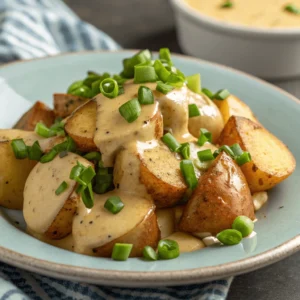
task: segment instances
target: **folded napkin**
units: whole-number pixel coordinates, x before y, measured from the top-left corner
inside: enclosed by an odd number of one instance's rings
[[[0,0],[0,62],[4,63],[9,61],[54,55],[62,52],[99,49],[106,49],[115,50],[121,47],[108,36],[91,25],[81,21],[61,0]],[[0,300],[55,299],[163,299],[179,299],[222,300],[226,298],[232,278],[214,281],[208,283],[174,287],[144,288],[120,288],[88,284],[50,278],[16,268],[4,263],[0,263]],[[16,111],[16,107],[26,107],[26,100],[12,90],[4,80],[0,80],[1,94],[9,95],[10,102],[0,114],[1,120],[10,109]],[[21,114],[22,110],[17,112]]]

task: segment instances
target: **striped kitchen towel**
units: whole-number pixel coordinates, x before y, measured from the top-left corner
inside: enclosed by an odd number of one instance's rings
[[[0,0],[0,63],[16,60],[55,55],[62,52],[101,49],[115,50],[121,47],[108,36],[91,25],[81,21],[61,0]],[[0,262],[0,300],[55,299],[161,299],[195,299],[220,300],[226,298],[232,278],[214,281],[209,283],[175,287],[145,288],[119,288],[66,281],[43,276],[17,268]]]

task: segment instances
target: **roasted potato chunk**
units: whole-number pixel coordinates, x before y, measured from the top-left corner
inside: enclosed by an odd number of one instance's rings
[[[53,95],[54,113],[56,117],[60,117],[64,118],[69,116],[76,109],[88,101],[90,99],[68,94],[59,93],[61,94],[55,94]]]
[[[140,167],[140,180],[145,186],[147,191],[152,197],[157,207],[161,208],[174,206],[184,195],[187,189],[184,179],[180,170],[180,161],[172,154],[168,148],[160,144],[159,146],[143,150],[138,154],[141,162]]]
[[[180,230],[191,233],[196,232],[210,232],[216,234],[225,229],[231,228],[233,222],[236,217],[242,215],[247,216],[253,220],[255,219],[254,210],[251,194],[244,175],[237,164],[223,151],[215,160],[212,166],[208,169],[206,173],[200,177],[198,185],[188,202],[184,210],[179,226]]]
[[[237,97],[233,95],[228,96],[225,100],[214,100],[213,102],[216,104],[220,111],[223,117],[224,123],[226,124],[230,117],[233,116],[240,116],[245,117],[253,121],[254,122],[258,123],[258,120],[257,120],[249,106],[247,105],[241,100]]]
[[[115,243],[126,243],[133,244],[132,250],[129,257],[139,257],[143,256],[143,250],[145,246],[150,246],[156,249],[159,239],[160,241],[160,231],[158,226],[155,212],[154,211],[149,215],[139,224],[133,229],[129,232],[122,236],[108,243],[103,246],[93,249],[93,253],[97,256],[106,257],[111,257],[112,251]]]
[[[232,116],[226,125],[220,137],[219,142],[220,145],[231,145],[235,143],[240,144],[241,148],[251,154],[252,161],[243,165],[241,168],[247,180],[249,186],[252,193],[267,190],[273,187],[291,175],[295,169],[296,162],[292,154],[282,142],[262,126],[244,117]]]
[[[30,131],[34,131],[35,127],[38,122],[42,122],[44,124],[49,127],[50,126],[54,123],[55,119],[55,115],[52,109],[51,109],[46,105],[43,103],[39,101],[37,101],[20,119],[15,125],[13,128],[16,129],[20,129]]]
[[[92,100],[81,106],[76,110],[72,114],[67,120],[65,126],[65,130],[68,134],[75,142],[79,150],[87,152],[92,151],[96,151],[98,150],[94,142],[94,136],[96,128],[96,124],[97,106],[96,102]]]
[[[161,233],[161,237],[162,239],[165,238],[170,235],[175,231],[175,208],[168,208],[166,209],[157,209],[156,212],[158,225]]]

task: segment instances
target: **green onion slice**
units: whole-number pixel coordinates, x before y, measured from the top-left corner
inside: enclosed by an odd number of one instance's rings
[[[171,58],[171,54],[169,49],[167,48],[160,48],[159,53],[159,57],[160,59],[165,61],[168,62],[168,63],[171,67],[173,64]]]
[[[226,153],[234,159],[235,159],[235,155],[231,148],[231,147],[228,146],[228,145],[224,145],[220,147],[219,150],[222,151],[226,152]]]
[[[81,97],[87,98],[91,98],[93,97],[93,93],[91,88],[87,86],[83,85],[78,88],[74,90],[71,90],[73,91],[69,94],[75,95]]]
[[[47,126],[46,127],[43,123],[39,122],[36,124],[35,131],[36,133],[41,136],[47,138],[53,136],[57,135],[56,134],[55,130],[53,131],[51,131]]]
[[[235,157],[237,156],[241,156],[239,155],[243,154],[244,151],[243,151],[238,143],[234,144],[231,146],[230,147],[232,151],[233,152]]]
[[[78,164],[72,168],[69,176],[70,179],[75,180],[75,178],[79,177],[81,173],[84,169],[85,168],[81,165]]]
[[[154,82],[158,79],[157,78],[155,70],[153,66],[137,65],[134,68],[134,83],[139,83]]]
[[[189,104],[188,108],[189,114],[189,118],[196,117],[196,116],[200,116],[201,114],[199,109],[197,105],[195,104]]]
[[[113,174],[110,174],[108,168],[104,168],[100,167],[97,171],[97,173],[95,179],[94,192],[98,194],[103,194],[110,190],[111,190],[114,188],[113,183]]]
[[[35,141],[31,147],[28,147],[28,157],[30,160],[34,160],[39,161],[43,154],[43,151],[42,151],[38,141]]]
[[[110,78],[105,78],[100,84],[100,90],[103,95],[108,98],[114,98],[118,96],[119,87],[117,82],[114,79]]]
[[[113,248],[112,254],[112,258],[113,260],[122,261],[126,261],[128,258],[130,254],[133,247],[133,244],[117,243],[116,243]]]
[[[169,77],[171,73],[171,72],[167,70],[160,60],[156,60],[153,66],[158,77],[161,81],[166,82]]]
[[[58,153],[55,149],[52,149],[51,151],[43,155],[40,160],[41,163],[47,163],[51,161],[55,158]]]
[[[86,168],[81,172],[80,177],[80,178],[87,186],[90,182],[91,184],[92,179],[94,178],[96,174],[94,168],[91,166],[90,166]]]
[[[204,128],[201,128],[200,130],[200,134],[199,138],[197,142],[198,145],[202,146],[207,142],[211,143],[212,141],[212,135],[209,131]]]
[[[186,143],[182,144],[180,148],[180,152],[183,158],[185,159],[189,159],[190,157],[190,145],[189,143]]]
[[[28,157],[28,149],[23,139],[13,139],[11,142],[11,146],[13,150],[14,154],[17,159],[24,159]]]
[[[285,9],[285,11],[298,15],[300,14],[300,8],[299,8],[296,6],[292,4],[287,4],[289,5],[286,5],[284,9]]]
[[[210,161],[214,159],[213,153],[212,153],[211,149],[208,149],[204,150],[197,152],[198,157],[201,162]]]
[[[222,5],[221,3],[221,8],[232,8],[233,6],[233,2],[231,1],[225,1]]]
[[[158,255],[154,249],[150,246],[145,246],[143,250],[143,255],[144,259],[148,260],[155,261],[158,259]]]
[[[168,147],[172,152],[179,152],[181,145],[175,138],[171,133],[166,133],[162,138],[162,140]]]
[[[119,107],[119,111],[122,117],[129,123],[131,123],[138,119],[141,113],[141,107],[137,98],[133,98],[125,103]]]
[[[63,181],[56,190],[55,193],[56,195],[60,195],[62,193],[68,188],[68,184],[64,181]]]
[[[212,93],[209,89],[205,88],[201,88],[203,89],[201,90],[204,95],[205,95],[211,99],[213,99],[214,96],[213,91]]]
[[[144,86],[140,86],[138,90],[138,100],[140,104],[144,105],[153,104],[154,102],[154,97],[152,91],[148,87]]]
[[[88,160],[91,161],[100,161],[101,159],[101,153],[99,152],[90,152],[86,154],[83,157]]]
[[[230,92],[226,89],[221,89],[223,90],[219,90],[213,97],[213,99],[220,100],[224,100],[228,97],[230,96]]]
[[[72,94],[73,91],[77,89],[83,85],[83,81],[81,80],[73,82],[73,83],[68,87],[67,94]]]
[[[94,206],[94,196],[91,183],[86,186],[88,187],[84,189],[81,194],[82,200],[85,206],[90,209],[91,208]]]
[[[189,188],[193,190],[197,187],[198,183],[198,181],[195,172],[194,166],[192,161],[190,160],[185,160],[187,159],[180,161],[180,168],[183,176]]]
[[[201,77],[199,73],[192,75],[186,77],[187,85],[188,88],[192,91],[199,94],[201,93]]]
[[[116,196],[112,196],[107,199],[104,205],[105,209],[106,209],[113,214],[117,214],[118,213],[124,208],[124,204],[121,200],[120,197]]]
[[[244,152],[244,153],[237,157],[236,156],[236,161],[239,166],[241,166],[246,163],[251,161],[251,159],[252,161],[251,156],[249,152]]]
[[[157,83],[156,90],[164,94],[166,94],[172,91],[174,88],[173,86],[166,84],[165,85],[162,81],[158,81]]]
[[[161,259],[172,259],[177,258],[180,254],[179,246],[177,242],[173,240],[166,239],[164,240],[160,240],[158,244],[158,257]]]
[[[173,73],[171,73],[169,77],[167,79],[166,84],[169,85],[179,88],[181,88],[182,87],[184,83],[184,79],[180,76]]]

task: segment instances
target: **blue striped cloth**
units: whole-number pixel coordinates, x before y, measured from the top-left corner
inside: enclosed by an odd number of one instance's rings
[[[0,62],[4,63],[9,61],[54,55],[62,52],[99,49],[108,49],[115,50],[121,47],[108,36],[91,25],[81,21],[61,0],[0,0]],[[55,279],[25,271],[0,262],[0,300],[55,299],[142,299],[177,299],[222,300],[226,298],[232,278],[205,283],[186,286],[155,288],[119,288],[87,284]]]

